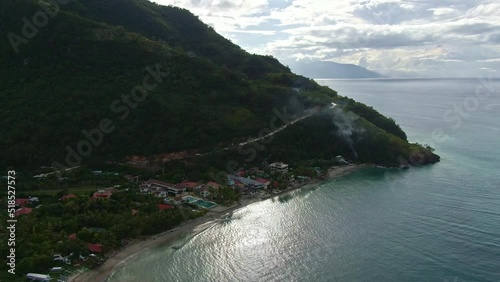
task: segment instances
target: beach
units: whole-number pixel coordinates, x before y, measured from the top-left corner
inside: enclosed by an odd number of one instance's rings
[[[219,220],[225,218],[229,213],[259,201],[264,200],[299,189],[305,186],[319,182],[319,179],[313,179],[313,180],[295,187],[292,187],[277,194],[262,198],[242,199],[239,204],[233,206],[220,209],[216,211],[211,211],[199,218],[185,222],[178,227],[160,234],[155,235],[141,241],[132,243],[106,257],[106,261],[100,266],[95,269],[69,277],[68,281],[73,282],[105,282],[113,272],[115,268],[135,257],[144,251],[164,245],[170,244],[181,237],[191,234],[195,232],[199,233],[213,225]],[[367,167],[369,165],[347,165],[345,166],[333,167],[328,170],[328,175],[327,179],[331,180],[339,177],[347,175],[361,168]]]

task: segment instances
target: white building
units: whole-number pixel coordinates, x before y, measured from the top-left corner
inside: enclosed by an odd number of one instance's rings
[[[283,174],[288,173],[288,168],[289,170],[288,164],[287,164],[280,162],[276,162],[271,164],[270,163],[269,167],[273,173],[274,172],[275,172]]]

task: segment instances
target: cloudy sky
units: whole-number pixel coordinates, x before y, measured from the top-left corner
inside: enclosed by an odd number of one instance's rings
[[[187,8],[206,23],[214,27],[216,31],[252,53],[272,55],[285,63],[296,60],[322,60],[356,64],[392,76],[436,76],[440,77],[500,75],[500,0],[445,0],[435,1],[429,0],[393,1],[326,0],[154,0],[160,4],[171,5]]]

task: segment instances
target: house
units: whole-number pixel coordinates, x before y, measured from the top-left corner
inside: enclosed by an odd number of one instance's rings
[[[169,189],[168,188],[168,192],[175,195],[181,195],[186,193],[186,189],[185,188],[177,187],[173,187]]]
[[[188,191],[192,191],[196,190],[201,189],[202,185],[202,184],[196,182],[186,181],[182,181],[184,182],[175,185],[174,188],[176,188],[185,192]]]
[[[55,254],[53,257],[53,261],[55,261],[65,263],[69,265],[70,263],[71,265],[71,260],[69,258],[71,255],[64,257],[59,254]]]
[[[164,211],[162,210],[167,210],[174,209],[174,206],[165,204],[158,204],[157,206],[160,210]]]
[[[182,188],[176,187],[177,185],[170,183],[152,179],[151,179],[144,183],[148,189],[148,193],[152,193],[156,192],[160,190],[166,191],[167,193],[171,193],[175,195],[177,195],[182,194],[186,192],[186,188]]]
[[[99,190],[93,194],[92,198],[97,200],[104,199],[102,200],[107,200],[111,198],[112,192],[103,190]]]
[[[168,196],[168,192],[164,190],[159,190],[155,192],[154,191],[154,195],[157,197],[164,198]]]
[[[249,178],[246,178],[233,175],[227,175],[228,179],[233,181],[236,183],[240,182],[241,183],[250,188],[264,188],[264,185],[261,183]]]
[[[22,209],[18,209],[15,213],[16,218],[17,216],[31,213],[33,209],[31,208],[20,208]]]
[[[103,246],[100,244],[93,244],[89,243],[88,246],[88,250],[93,253],[102,253],[103,251]]]
[[[285,174],[288,173],[289,165],[281,162],[276,162],[271,164],[270,163],[269,168],[270,168],[272,172],[277,173]]]
[[[254,180],[262,184],[265,190],[266,189],[267,189],[270,184],[270,181],[266,179],[262,178],[258,178]]]
[[[21,207],[25,206],[30,203],[30,199],[26,198],[19,198],[15,200],[15,205]]]
[[[171,188],[175,186],[175,184],[158,180],[154,179],[151,179],[144,183],[147,187],[149,187],[152,193],[153,192],[154,192],[161,189],[166,189]]]
[[[150,187],[146,184],[141,184],[140,186],[139,184],[139,189],[140,193],[147,194],[151,193],[150,192]]]
[[[69,195],[64,195],[58,200],[64,201],[72,198],[76,198],[77,196],[74,194],[67,194]]]
[[[211,194],[210,193],[206,188],[202,188],[201,192],[200,190],[200,195],[205,198],[209,198],[207,197]]]
[[[69,234],[68,239],[73,241],[77,240],[77,235],[78,234],[74,233],[70,235]]]
[[[207,185],[205,185],[201,188],[200,193],[200,195],[205,198],[206,198],[210,195],[210,191],[211,187]]]
[[[132,216],[135,216],[138,212],[138,210],[134,209],[131,210]]]
[[[218,189],[222,186],[221,185],[215,182],[209,182],[204,185],[202,185],[199,192],[202,197],[207,198],[210,194],[210,190],[220,190]]]

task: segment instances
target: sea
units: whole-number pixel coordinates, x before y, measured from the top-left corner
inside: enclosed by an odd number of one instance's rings
[[[110,281],[183,281],[252,281],[309,281],[313,282],[342,281],[500,281],[500,80],[487,77],[465,79],[404,79],[318,80],[319,84],[328,86],[338,91],[339,95],[347,96],[371,106],[383,114],[392,118],[406,131],[409,140],[432,146],[441,157],[441,162],[432,166],[414,167],[408,170],[377,168],[366,168],[341,178],[306,187],[300,190],[250,205],[236,211],[226,220],[213,223],[169,245],[145,251],[125,262],[115,269]]]

